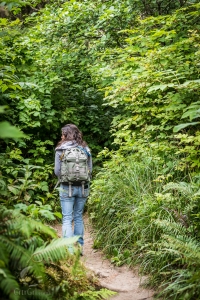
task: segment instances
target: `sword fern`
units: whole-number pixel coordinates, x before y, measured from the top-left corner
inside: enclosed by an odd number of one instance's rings
[[[0,288],[1,292],[11,300],[26,299],[28,294],[24,291],[29,289],[29,295],[32,295],[33,299],[51,299],[52,295],[47,294],[49,288],[46,273],[46,265],[58,262],[67,257],[67,253],[66,246],[75,242],[78,238],[66,239],[56,239],[56,234],[54,230],[19,213],[1,206],[0,210]]]

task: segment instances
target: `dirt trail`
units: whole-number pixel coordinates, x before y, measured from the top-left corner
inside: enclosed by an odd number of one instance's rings
[[[153,291],[145,289],[140,287],[141,283],[144,278],[141,279],[137,274],[138,273],[131,270],[126,266],[117,267],[111,264],[109,260],[105,258],[101,251],[94,250],[92,247],[93,243],[90,225],[87,218],[85,218],[85,231],[84,238],[85,242],[84,249],[84,254],[81,259],[85,266],[95,274],[99,281],[99,286],[118,292],[115,296],[110,297],[109,300],[153,300]],[[56,228],[60,236],[61,233],[61,225],[57,225]]]

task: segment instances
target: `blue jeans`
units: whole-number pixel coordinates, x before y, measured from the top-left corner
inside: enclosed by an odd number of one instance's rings
[[[67,238],[75,236],[80,236],[78,240],[78,242],[82,247],[84,243],[83,234],[84,236],[84,233],[83,212],[86,201],[89,194],[89,188],[85,189],[84,192],[84,198],[82,195],[82,187],[80,186],[72,186],[72,197],[69,197],[69,186],[64,184],[61,184],[59,190],[61,207],[62,209],[62,234],[64,238]],[[74,222],[74,229],[72,226],[73,220]]]

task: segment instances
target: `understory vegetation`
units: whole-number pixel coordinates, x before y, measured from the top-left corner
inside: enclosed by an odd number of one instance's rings
[[[144,156],[136,160],[133,154],[125,160],[121,157],[114,157],[112,163],[107,163],[103,170],[99,173],[93,184],[92,192],[89,202],[90,217],[96,229],[94,247],[101,248],[105,251],[112,262],[119,266],[125,263],[131,266],[140,264],[140,273],[149,275],[147,284],[153,287],[158,286],[160,291],[157,295],[163,299],[199,299],[200,295],[199,283],[200,253],[200,213],[199,191],[200,180],[199,176],[180,178],[180,172],[171,167],[164,170],[163,165],[150,154],[146,152]]]
[[[68,239],[62,238],[58,238],[54,229],[50,228],[42,223],[28,218],[24,215],[20,214],[18,210],[9,210],[4,207],[0,207],[0,226],[1,234],[0,238],[1,270],[0,274],[1,278],[0,286],[1,292],[1,299],[49,299],[96,299],[113,294],[107,290],[95,291],[95,279],[88,277],[86,270],[79,260],[80,253],[77,251],[75,255],[70,255],[65,247],[77,241],[76,237]]]
[[[102,1],[98,0],[70,1],[33,0],[27,1],[7,0],[0,3],[0,194],[0,245],[0,285],[1,299],[101,299],[113,294],[106,290],[95,291],[95,283],[87,277],[86,271],[79,261],[79,256],[70,256],[66,250],[67,240],[58,239],[51,225],[62,220],[53,167],[55,145],[60,139],[60,128],[67,123],[75,123],[81,130],[92,151],[94,168],[91,192],[87,207],[95,233],[94,247],[102,249],[114,264],[140,265],[140,274],[149,274],[147,284],[157,290],[156,296],[162,299],[193,300],[200,299],[200,147],[200,5],[198,0],[160,1],[116,0]]]

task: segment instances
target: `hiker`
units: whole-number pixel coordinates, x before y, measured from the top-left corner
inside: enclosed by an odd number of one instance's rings
[[[61,140],[57,145],[55,151],[55,165],[54,172],[58,179],[60,184],[59,193],[62,212],[62,236],[66,238],[75,236],[79,236],[78,243],[82,249],[84,242],[84,237],[83,239],[84,232],[83,213],[85,204],[89,193],[89,183],[92,172],[92,158],[90,150],[87,144],[83,139],[81,132],[75,124],[67,124],[61,129],[62,133]],[[74,220],[74,227],[71,226]]]

